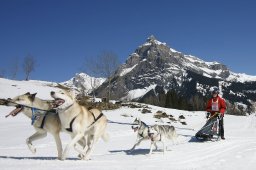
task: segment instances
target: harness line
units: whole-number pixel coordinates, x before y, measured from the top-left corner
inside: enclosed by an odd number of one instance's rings
[[[54,109],[47,110],[43,109],[40,109],[38,108],[25,105],[16,103],[14,102],[8,101],[11,103],[15,103],[13,104],[20,105],[22,107],[30,108],[32,112],[31,123],[31,125],[33,125],[38,116],[44,116],[44,117],[41,124],[40,128],[43,128],[44,126],[45,119],[47,115],[49,112],[57,114],[56,110]],[[10,115],[5,116],[7,117]]]

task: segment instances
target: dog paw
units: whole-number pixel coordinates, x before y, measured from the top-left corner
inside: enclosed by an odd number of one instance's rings
[[[78,157],[79,159],[83,160],[85,156],[83,154],[79,154]]]
[[[151,157],[151,153],[150,153],[146,155],[147,157]]]
[[[31,150],[34,155],[36,152],[36,148],[34,148]]]
[[[91,160],[91,158],[85,157],[81,160],[83,160],[87,161]]]
[[[36,149],[37,148],[33,147],[33,145],[28,145],[30,151],[34,154],[36,153]]]

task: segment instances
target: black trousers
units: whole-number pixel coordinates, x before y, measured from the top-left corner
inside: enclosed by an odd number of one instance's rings
[[[219,133],[221,137],[224,137],[224,117],[222,117],[219,121]]]

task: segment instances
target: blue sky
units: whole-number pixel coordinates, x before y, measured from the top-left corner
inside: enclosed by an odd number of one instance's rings
[[[35,71],[31,75],[31,79],[60,82],[68,80],[81,71],[83,64],[88,58],[97,56],[104,51],[111,51],[115,53],[119,56],[121,63],[124,63],[127,58],[139,45],[143,44],[150,35],[154,35],[160,42],[165,42],[171,47],[186,54],[190,54],[198,57],[206,61],[218,61],[228,66],[232,71],[252,75],[256,75],[255,65],[256,61],[256,1],[252,0],[132,0],[0,0],[0,72],[4,73],[5,77],[9,77],[11,65],[17,60],[20,66],[19,70],[18,79],[25,79],[22,67],[23,58],[29,55],[35,56],[37,62]]]

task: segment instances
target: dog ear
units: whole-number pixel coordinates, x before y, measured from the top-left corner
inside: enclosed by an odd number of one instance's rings
[[[37,93],[33,93],[35,94],[30,94],[29,97],[30,100],[33,101],[34,101],[35,97]]]
[[[66,86],[59,83],[58,83],[56,87],[57,87],[64,90],[69,91],[70,91],[70,88]]]
[[[30,94],[30,92],[27,92],[27,93],[24,94],[27,95],[29,96]]]

